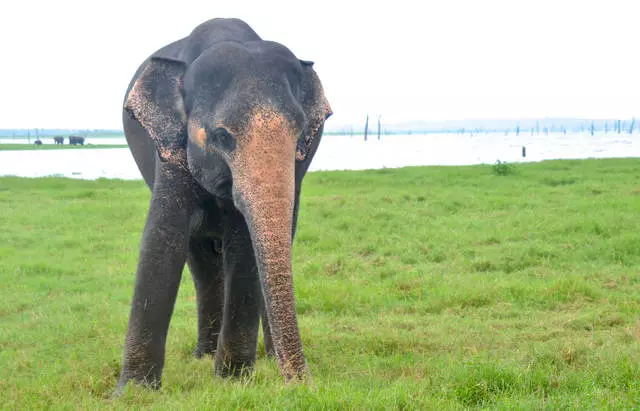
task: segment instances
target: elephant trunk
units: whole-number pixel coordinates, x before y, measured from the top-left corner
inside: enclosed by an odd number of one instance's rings
[[[291,255],[291,232],[292,208],[280,203],[274,202],[270,204],[264,202],[254,207],[250,207],[248,212],[251,216],[249,225],[261,280],[266,312],[270,327],[274,349],[283,376],[288,380],[294,378],[304,378],[308,372],[297,322],[293,285]]]
[[[281,372],[286,379],[306,379],[309,374],[303,351],[297,320],[293,287],[291,255],[293,210],[294,206],[295,140],[286,134],[280,126],[267,132],[263,129],[262,138],[252,138],[252,143],[239,153],[232,165],[234,203],[244,216],[250,231],[257,263],[274,348]],[[268,140],[277,139],[277,144],[270,144]]]

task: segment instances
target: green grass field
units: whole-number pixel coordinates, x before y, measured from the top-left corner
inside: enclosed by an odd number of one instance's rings
[[[77,149],[100,148],[98,149],[107,148],[125,148],[129,147],[125,144],[119,145],[118,144],[112,145],[95,145],[91,144],[79,145],[71,145],[67,144],[59,145],[51,143],[46,143],[42,145],[28,144],[22,144],[0,143],[0,151],[5,150],[23,151],[26,150],[43,150],[66,149]]]
[[[293,251],[297,306],[304,346],[314,380],[312,386],[283,384],[274,360],[265,359],[261,341],[255,374],[250,379],[237,381],[214,378],[212,359],[196,360],[190,356],[196,340],[195,290],[186,270],[170,328],[162,391],[153,392],[132,386],[121,400],[108,399],[119,373],[140,238],[150,194],[141,181],[0,178],[0,288],[0,396],[3,409],[63,408],[68,409],[127,408],[188,409],[459,409],[482,407],[497,409],[628,409],[640,407],[640,159],[610,160],[556,161],[518,165],[505,171],[492,166],[408,168],[358,172],[321,172],[308,174],[303,190],[300,223]]]

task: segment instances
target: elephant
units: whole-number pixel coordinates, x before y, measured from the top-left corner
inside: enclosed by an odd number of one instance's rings
[[[69,144],[72,145],[84,145],[85,138],[81,136],[69,136]]]
[[[62,136],[56,136],[54,137],[53,137],[55,145],[56,144],[63,144],[64,140],[64,137]]]
[[[255,364],[259,326],[262,321],[266,350],[274,354],[284,381],[307,381],[310,377],[297,321],[293,288],[291,250],[297,223],[302,181],[321,141],[325,120],[333,113],[311,61],[300,60],[283,44],[262,39],[247,23],[238,19],[216,18],[197,25],[189,35],[161,48],[147,58],[137,70],[126,91],[123,107],[123,124],[128,146],[152,195],[140,244],[136,278],[116,393],[130,382],[157,389],[161,383],[168,329],[184,265],[188,265],[195,287],[198,321],[195,356],[213,355],[215,375],[226,377],[246,376]]]

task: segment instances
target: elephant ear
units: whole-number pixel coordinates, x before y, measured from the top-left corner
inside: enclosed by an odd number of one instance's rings
[[[159,57],[152,57],[139,75],[126,97],[124,107],[129,114],[141,124],[155,144],[161,161],[173,161],[177,159],[176,154],[185,147],[187,134],[186,121],[186,115],[181,91],[183,78],[186,67],[185,62]]]
[[[314,62],[300,60],[303,70],[303,77],[301,87],[301,104],[307,117],[307,122],[302,134],[297,144],[296,159],[299,162],[305,162],[309,163],[315,153],[321,137],[325,120],[332,114],[330,105],[324,94],[323,88],[319,79],[315,71],[312,67]]]

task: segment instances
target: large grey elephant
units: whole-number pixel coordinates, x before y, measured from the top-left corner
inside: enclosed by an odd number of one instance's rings
[[[236,376],[250,370],[256,359],[257,336],[261,313],[267,348],[273,349],[284,379],[306,379],[309,374],[298,329],[293,290],[291,248],[296,225],[302,181],[320,141],[324,123],[332,112],[312,62],[300,60],[282,44],[262,40],[245,22],[235,19],[214,19],[197,26],[191,34],[157,51],[137,70],[126,92],[123,115],[124,129],[130,149],[152,195],[142,239],[133,299],[125,342],[123,364],[117,391],[131,380],[155,387],[160,387],[168,328],[184,264],[188,263],[196,288],[198,320],[198,339],[194,355],[215,354],[215,371],[220,376]]]

